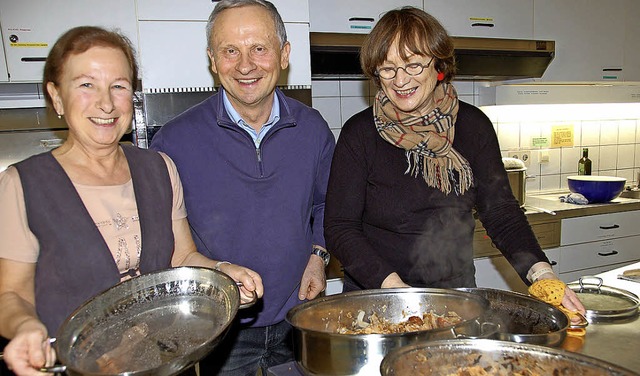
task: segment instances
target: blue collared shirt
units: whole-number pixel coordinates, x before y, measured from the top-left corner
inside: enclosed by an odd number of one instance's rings
[[[259,148],[262,140],[269,130],[278,122],[280,118],[279,101],[278,96],[274,94],[274,100],[270,115],[267,121],[258,132],[245,122],[237,111],[233,107],[227,96],[226,91],[222,90],[223,101],[225,109],[231,120],[250,135],[256,147]]]

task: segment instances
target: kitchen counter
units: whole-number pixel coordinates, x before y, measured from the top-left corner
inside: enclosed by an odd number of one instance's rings
[[[582,344],[569,338],[563,343],[562,348],[607,361],[629,369],[636,372],[640,369],[640,357],[638,353],[640,346],[640,318],[637,316],[630,321],[617,323],[597,323],[587,326],[587,333]],[[621,274],[624,270],[640,268],[640,262],[595,275],[603,279],[603,285],[629,291],[640,297],[640,283],[618,279],[617,275]]]
[[[525,202],[525,213],[530,221],[534,221],[542,219],[547,219],[551,216],[559,219],[616,212],[635,210],[640,210],[640,199],[618,197],[610,202],[604,203],[581,205],[560,202],[559,197],[568,193],[557,193],[553,194],[545,194],[527,195]],[[550,215],[535,208],[552,211],[557,215]]]

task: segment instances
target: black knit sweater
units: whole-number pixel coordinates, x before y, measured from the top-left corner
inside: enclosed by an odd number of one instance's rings
[[[415,177],[405,174],[408,165],[404,150],[389,144],[380,137],[375,129],[371,107],[355,115],[345,123],[338,140],[333,158],[325,209],[325,236],[329,250],[343,265],[347,282],[357,282],[355,288],[380,288],[382,281],[394,271],[407,283],[416,287],[475,287],[473,257],[474,207],[492,240],[514,267],[525,283],[528,270],[534,263],[547,260],[511,190],[501,158],[497,137],[491,122],[481,110],[464,102],[460,102],[453,147],[468,160],[473,170],[474,182],[472,189],[459,197],[452,193],[446,195],[438,189],[428,187],[421,176]]]

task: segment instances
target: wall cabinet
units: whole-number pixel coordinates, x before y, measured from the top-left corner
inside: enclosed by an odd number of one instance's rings
[[[640,1],[634,0],[628,0],[625,14],[626,18],[625,26],[626,26],[624,50],[624,58],[623,62],[624,72],[624,81],[640,81],[640,21]]]
[[[5,38],[0,38],[0,82],[8,82],[9,79],[8,74],[6,63],[6,59],[4,49],[4,39]],[[0,31],[0,37],[3,35]]]
[[[480,37],[506,38],[517,39],[531,39],[533,35],[533,0],[476,0],[472,1],[464,0],[424,0],[424,9],[439,20],[451,36]]]
[[[138,12],[138,27],[140,42],[139,50],[143,88],[145,92],[173,92],[210,90],[215,84],[207,54],[206,25],[209,16],[215,5],[212,1],[188,0],[186,6],[175,7],[175,0],[137,0]],[[289,68],[281,74],[278,86],[311,86],[309,34],[308,13],[308,5],[305,1],[279,0],[274,2],[285,22],[288,39],[292,45]],[[291,20],[303,22],[287,22]]]
[[[136,0],[138,18],[142,20],[174,20],[197,21],[207,21],[211,12],[215,6],[217,2],[216,0]],[[309,22],[309,6],[307,1],[293,0],[273,0],[271,1],[276,7],[284,22]]]
[[[368,34],[384,12],[396,8],[404,6],[413,6],[419,8],[423,7],[423,0],[392,0],[378,1],[374,2],[369,0],[309,0],[310,26],[310,32],[324,32]]]
[[[597,0],[576,0],[568,1],[546,0],[534,0],[534,38],[554,40],[556,44],[556,56],[543,76],[542,81],[620,81],[624,79],[625,18],[628,7],[628,0],[613,0],[605,2]],[[629,21],[637,24],[637,18]],[[632,48],[637,49],[637,44]]]
[[[0,5],[0,22],[6,55],[6,59],[9,82],[40,82],[45,60],[51,47],[61,34],[73,27],[83,25],[94,25],[109,28],[117,28],[130,38],[135,46],[137,42],[135,7],[134,0],[113,0],[109,1],[85,0],[51,0],[47,1],[32,0],[2,1]]]

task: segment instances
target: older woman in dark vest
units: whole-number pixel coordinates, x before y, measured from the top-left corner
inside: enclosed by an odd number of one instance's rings
[[[11,339],[4,354],[7,364],[18,375],[40,374],[35,368],[54,363],[55,356],[47,340],[71,312],[89,298],[131,276],[177,266],[191,265],[218,268],[243,284],[242,295],[246,302],[254,290],[259,297],[263,292],[260,276],[250,269],[208,259],[196,251],[188,225],[180,181],[174,163],[165,154],[119,144],[121,137],[130,129],[133,112],[132,96],[137,76],[135,56],[128,40],[120,34],[93,27],[79,27],[66,32],[52,48],[45,65],[44,84],[46,101],[69,126],[69,137],[59,148],[21,161],[0,174],[0,238],[0,335]]]

